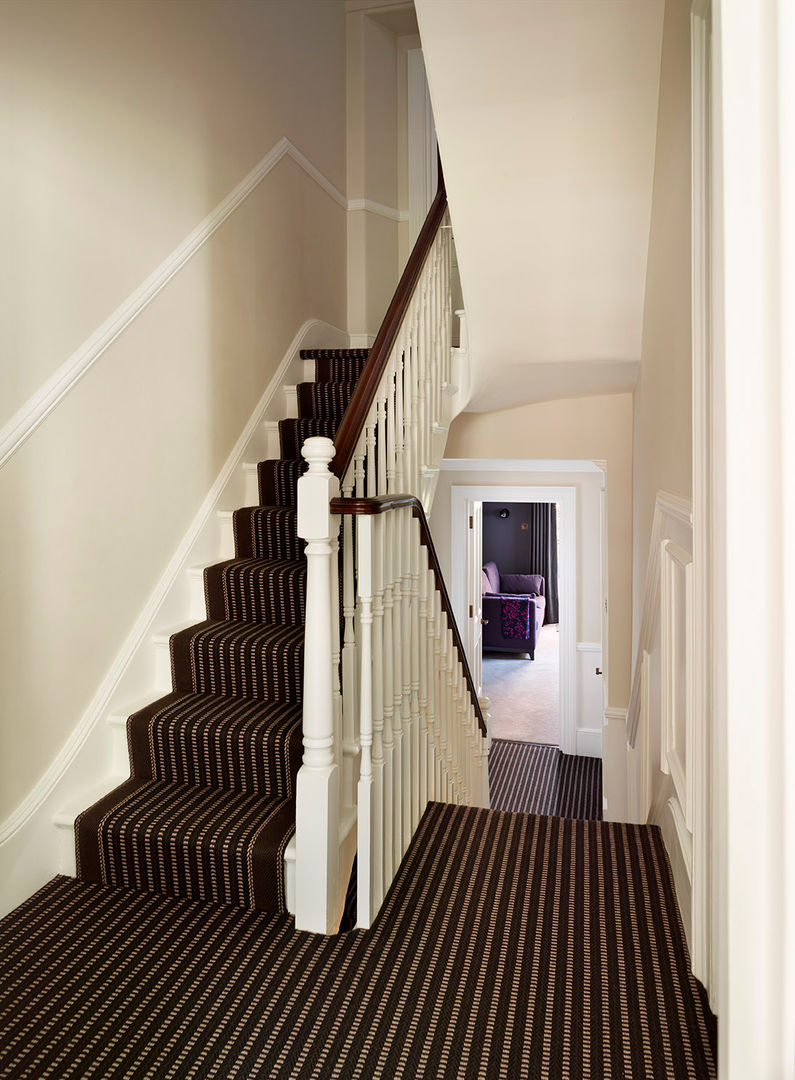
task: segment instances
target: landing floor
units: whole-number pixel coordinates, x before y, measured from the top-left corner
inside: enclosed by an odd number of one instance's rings
[[[714,1078],[714,1030],[702,989],[691,976],[661,836],[655,828],[553,818],[430,804],[375,926],[329,939],[295,932],[289,919],[105,889],[59,876],[0,923],[0,1076],[16,1080],[72,1077],[233,1078],[405,1078],[409,1080],[580,1078]]]

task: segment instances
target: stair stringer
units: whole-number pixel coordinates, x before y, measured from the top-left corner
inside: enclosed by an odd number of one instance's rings
[[[318,319],[307,319],[298,330],[208,494],[130,632],[93,699],[55,759],[23,802],[0,826],[0,918],[56,874],[75,875],[74,823],[78,814],[121,783],[129,773],[126,718],[138,708],[171,690],[169,640],[171,633],[205,618],[203,567],[234,556],[232,512],[239,507],[258,503],[256,462],[279,457],[278,420],[296,415],[296,385],[314,378],[313,361],[300,359],[300,349],[350,347],[349,334]],[[292,843],[285,856],[288,906],[293,894],[294,853]]]

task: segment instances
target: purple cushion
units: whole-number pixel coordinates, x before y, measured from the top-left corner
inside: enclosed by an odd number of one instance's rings
[[[543,576],[535,574],[513,573],[515,574],[501,574],[499,591],[503,593],[540,596],[545,596],[545,581]]]
[[[496,593],[500,591],[500,575],[496,563],[490,562],[485,564],[482,568],[483,573],[488,582],[488,590],[483,590],[492,593]]]

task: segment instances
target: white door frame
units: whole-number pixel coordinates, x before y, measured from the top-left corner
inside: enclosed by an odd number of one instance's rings
[[[773,0],[721,0],[712,5],[710,137],[711,161],[711,275],[712,303],[711,554],[713,618],[713,787],[712,814],[714,958],[721,1080],[795,1076],[795,866],[795,571],[795,305],[795,70],[795,11],[792,4]],[[749,552],[755,553],[753,588],[744,590],[742,605],[732,603],[739,582],[748,576]]]
[[[560,610],[560,658],[559,662],[560,682],[559,708],[560,712],[560,749],[566,754],[575,754],[577,740],[576,691],[577,667],[576,644],[577,640],[576,523],[576,487],[482,485],[472,486],[452,485],[451,490],[451,542],[452,600],[454,611],[460,626],[466,610],[467,538],[468,531],[467,508],[469,499],[487,502],[557,502],[560,508],[559,534],[560,550],[558,583]]]

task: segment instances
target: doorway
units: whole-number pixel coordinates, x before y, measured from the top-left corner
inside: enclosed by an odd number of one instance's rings
[[[482,503],[482,589],[483,593],[482,682],[484,695],[489,699],[493,739],[516,741],[560,746],[559,538],[557,502],[486,502]]]
[[[483,660],[488,666],[491,650],[483,651],[483,633],[490,630],[491,620],[484,626],[482,583],[484,505],[498,504],[497,511],[516,505],[542,504],[555,505],[558,602],[557,631],[550,631],[550,652],[554,652],[557,671],[557,715],[555,719],[556,736],[552,742],[568,755],[577,753],[576,531],[576,492],[574,487],[478,486],[451,486],[451,563],[453,586],[453,604],[464,638],[471,666],[481,693],[489,696],[485,684],[489,676],[483,672]],[[518,532],[528,518],[517,511]],[[530,666],[540,662],[521,658],[518,663]],[[518,662],[509,657],[505,664],[509,668]]]

